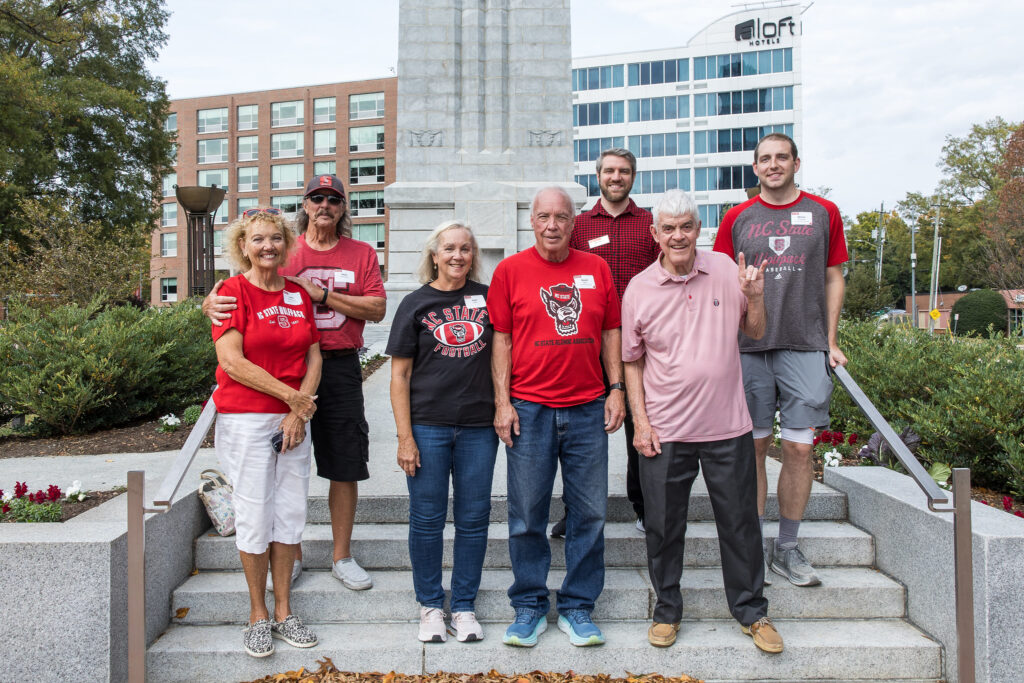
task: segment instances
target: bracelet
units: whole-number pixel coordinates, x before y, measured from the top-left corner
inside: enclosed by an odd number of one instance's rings
[[[621,382],[617,382],[609,385],[609,391],[617,389],[625,392],[626,389],[624,384]]]
[[[327,298],[328,300],[329,290],[325,287],[323,287],[323,297],[321,301],[319,302],[321,305],[326,304]]]

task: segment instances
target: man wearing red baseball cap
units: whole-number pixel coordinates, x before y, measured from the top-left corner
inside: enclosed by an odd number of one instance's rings
[[[502,639],[508,645],[531,647],[546,628],[550,597],[546,581],[552,552],[545,531],[556,468],[562,465],[563,497],[568,507],[565,542],[566,576],[557,594],[558,624],[575,646],[600,645],[605,638],[590,616],[604,583],[604,525],[607,500],[608,434],[619,429],[625,414],[618,297],[609,265],[599,256],[569,248],[575,213],[572,199],[561,186],[541,188],[533,198],[530,218],[536,245],[501,261],[495,271],[486,302],[494,330],[492,360],[495,399],[495,429],[506,446],[508,493],[509,543],[514,582],[508,592],[516,616]],[[607,397],[602,372],[602,363],[610,385]]]
[[[358,350],[363,346],[363,329],[367,320],[377,322],[385,318],[386,298],[376,252],[369,244],[351,238],[351,221],[342,180],[333,175],[317,175],[308,182],[302,208],[295,219],[299,235],[295,247],[281,273],[305,289],[314,302],[314,317],[321,339],[323,365],[316,410],[311,422],[311,432],[318,476],[330,480],[328,499],[333,537],[332,574],[351,590],[372,588],[372,580],[351,555],[350,543],[358,494],[358,482],[368,478],[368,426],[365,418]],[[217,297],[218,283],[204,302],[203,309],[216,326],[229,316],[226,312],[235,308],[234,297]],[[298,559],[292,575],[294,581],[302,570]]]

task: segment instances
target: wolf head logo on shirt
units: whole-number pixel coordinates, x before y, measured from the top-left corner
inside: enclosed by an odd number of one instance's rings
[[[548,314],[554,320],[557,333],[561,336],[572,336],[578,333],[577,323],[582,310],[582,304],[579,291],[576,286],[560,283],[547,290],[540,288],[540,295]]]

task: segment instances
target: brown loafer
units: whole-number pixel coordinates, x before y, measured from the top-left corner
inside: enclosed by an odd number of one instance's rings
[[[779,653],[783,651],[783,640],[775,628],[770,618],[766,616],[761,618],[749,626],[741,626],[742,633],[752,636],[755,645],[763,651],[770,653]]]
[[[666,647],[670,646],[675,642],[677,632],[680,627],[679,623],[671,624],[654,622],[649,628],[648,633],[648,639],[651,645],[658,647]]]

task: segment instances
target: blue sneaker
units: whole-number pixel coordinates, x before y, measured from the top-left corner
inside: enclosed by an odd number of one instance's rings
[[[520,608],[516,610],[516,616],[514,622],[510,624],[503,636],[503,643],[514,646],[523,647],[533,647],[537,643],[539,635],[545,631],[547,627],[546,616],[530,609]]]
[[[559,616],[558,623],[558,628],[567,634],[572,645],[580,647],[604,644],[605,639],[601,631],[593,622],[588,611],[579,609],[569,610],[564,614]]]

